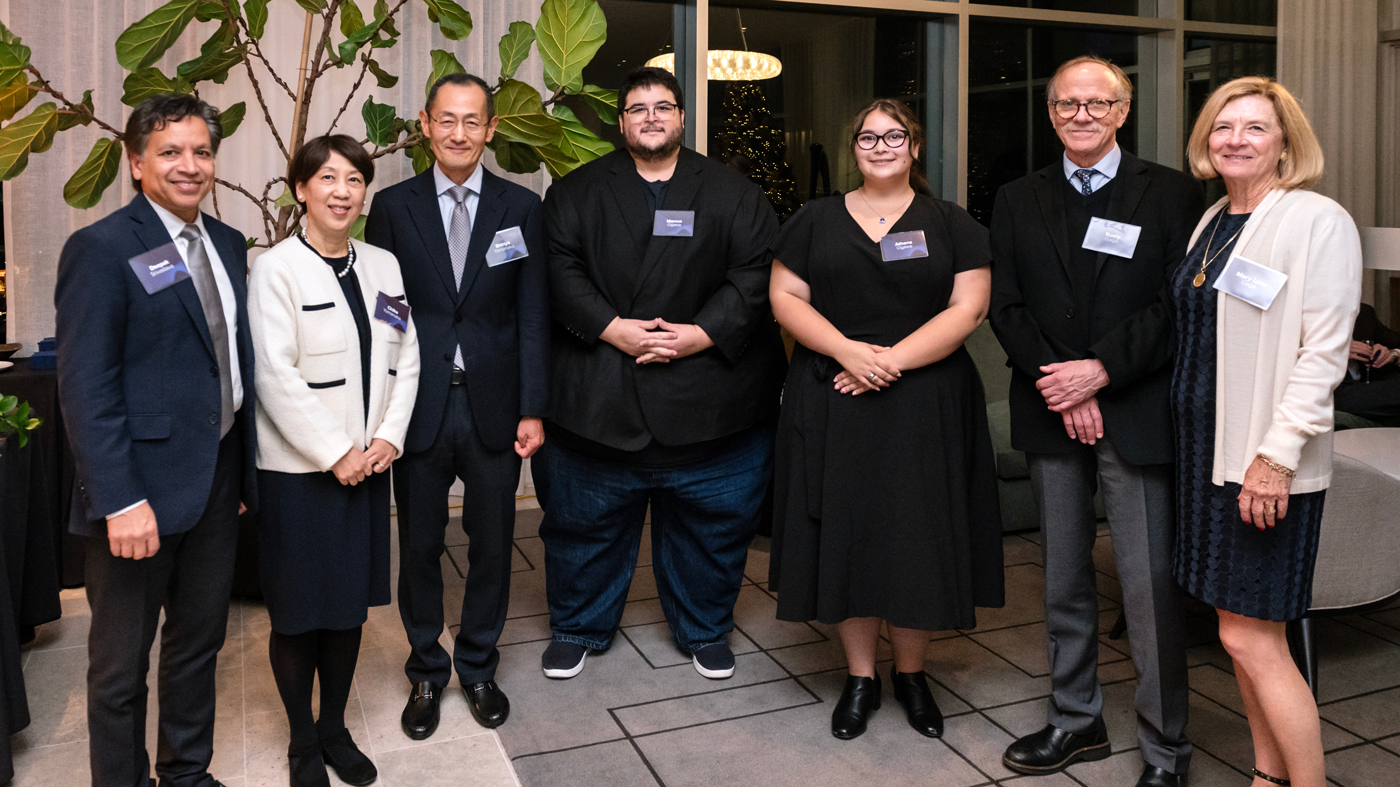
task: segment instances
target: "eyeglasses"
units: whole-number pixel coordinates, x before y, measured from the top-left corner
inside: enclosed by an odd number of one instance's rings
[[[486,125],[473,118],[458,119],[451,116],[444,115],[436,118],[429,117],[436,128],[445,133],[451,133],[460,125],[467,134],[475,134],[484,129]]]
[[[1114,104],[1119,103],[1119,100],[1093,99],[1085,102],[1077,102],[1069,100],[1049,101],[1051,106],[1060,118],[1068,120],[1077,116],[1081,107],[1085,108],[1090,118],[1095,119],[1102,119],[1109,114]]]
[[[653,113],[658,120],[668,120],[673,116],[677,109],[675,104],[663,102],[650,107],[643,105],[633,105],[622,110],[625,115],[634,120],[641,120]]]
[[[902,146],[908,138],[908,132],[902,129],[893,129],[880,136],[872,132],[861,132],[855,136],[855,141],[858,147],[864,150],[874,149],[879,141],[883,140],[888,148],[897,148]]]

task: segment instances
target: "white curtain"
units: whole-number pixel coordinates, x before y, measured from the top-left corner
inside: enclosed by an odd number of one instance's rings
[[[38,340],[54,334],[53,290],[59,253],[69,234],[119,208],[134,196],[126,164],[100,204],[87,211],[73,210],[63,202],[63,186],[103,132],[95,124],[60,133],[49,151],[32,155],[24,174],[4,186],[9,341],[23,343],[22,357],[36,351]],[[116,63],[114,42],[123,30],[163,4],[166,0],[0,0],[0,19],[33,50],[32,62],[53,86],[75,102],[90,88],[97,117],[120,129],[131,111],[120,103],[125,72]],[[428,19],[423,0],[409,0],[397,17],[402,37],[393,49],[374,51],[382,67],[401,78],[393,89],[379,89],[369,75],[336,128],[362,139],[365,130],[358,110],[367,95],[398,108],[402,117],[415,117],[423,102],[432,48],[451,51],[467,69],[493,83],[499,73],[498,41],[512,21],[536,22],[540,0],[467,0],[461,3],[472,15],[475,30],[465,41],[448,41]],[[260,196],[266,181],[285,172],[286,163],[267,129],[248,78],[241,66],[232,71],[225,85],[200,84],[201,97],[222,109],[243,100],[249,109],[240,129],[219,149],[217,175]],[[272,0],[262,49],[278,73],[294,91],[306,13],[291,0]],[[359,71],[348,66],[328,72],[317,85],[308,121],[308,137],[325,132]],[[216,208],[224,221],[252,236],[262,237],[261,213],[244,197],[219,187],[203,208],[212,214]],[[285,140],[290,131],[293,100],[258,66],[256,72],[275,124]],[[170,75],[179,63],[198,55],[200,43],[217,28],[212,23],[195,23],[157,66]],[[412,176],[410,160],[395,154],[378,159],[373,191]],[[533,53],[516,75],[544,92],[539,56]],[[506,176],[542,194],[549,178],[543,170],[531,176]],[[362,12],[370,12],[372,0],[357,0]],[[40,94],[24,112],[49,99]],[[492,154],[482,160],[499,174]],[[321,31],[317,21],[312,39]]]

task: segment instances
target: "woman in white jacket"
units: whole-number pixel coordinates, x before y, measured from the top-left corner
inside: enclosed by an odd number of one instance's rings
[[[329,787],[326,763],[349,785],[370,784],[377,776],[373,763],[359,751],[345,727],[344,715],[368,607],[389,604],[389,466],[400,453],[416,395],[419,364],[417,340],[397,261],[391,253],[349,238],[350,228],[363,209],[374,162],[361,145],[346,135],[310,139],[296,154],[288,178],[305,210],[304,230],[263,254],[252,267],[248,307],[256,360],[259,491],[259,566],[272,626],[269,648],[273,671],[290,723],[289,765],[293,787]],[[311,699],[313,679],[320,673],[320,720],[313,718]]]
[[[1255,746],[1255,783],[1321,787],[1325,782],[1319,718],[1314,699],[1289,654],[1284,622],[1300,617],[1309,606],[1323,500],[1331,476],[1333,392],[1344,374],[1360,295],[1361,263],[1359,235],[1348,213],[1333,201],[1306,189],[1322,178],[1322,151],[1297,101],[1278,82],[1249,76],[1221,85],[1202,108],[1187,149],[1193,173],[1200,179],[1222,178],[1228,194],[1200,219],[1188,256],[1172,279],[1177,339],[1172,398],[1177,438],[1178,530],[1175,565],[1177,579],[1187,593],[1218,608],[1221,642],[1233,660]]]

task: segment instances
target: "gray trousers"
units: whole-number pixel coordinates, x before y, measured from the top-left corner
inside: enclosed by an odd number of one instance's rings
[[[1182,604],[1172,570],[1175,529],[1173,471],[1171,464],[1137,466],[1126,463],[1105,439],[1092,446],[1082,446],[1069,454],[1027,454],[1033,493],[1039,507],[1044,546],[1047,642],[1052,685],[1047,721],[1054,726],[1075,733],[1087,732],[1102,713],[1102,695],[1097,675],[1099,614],[1093,551],[1097,533],[1093,499],[1097,479],[1102,491],[1121,583],[1134,663],[1138,674],[1136,701],[1139,741],[1144,762],[1174,773],[1186,772],[1192,749],[1184,734],[1188,711],[1188,686]]]

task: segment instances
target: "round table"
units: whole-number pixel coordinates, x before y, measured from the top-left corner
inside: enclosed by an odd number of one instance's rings
[[[1400,428],[1368,428],[1366,429],[1350,429],[1338,432],[1334,436],[1333,450],[1369,465],[1393,477],[1400,479]]]

